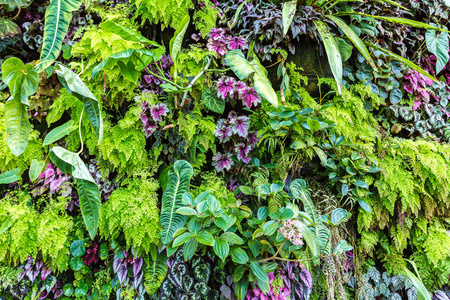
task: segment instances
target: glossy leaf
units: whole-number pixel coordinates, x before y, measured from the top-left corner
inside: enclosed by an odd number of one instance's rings
[[[74,122],[75,121],[71,120],[59,126],[50,131],[46,136],[43,143],[43,146],[46,146],[57,141],[67,135],[74,130],[77,129],[77,126],[74,126]]]
[[[441,32],[438,37],[436,30],[427,30],[425,35],[427,48],[429,51],[437,57],[436,66],[436,74],[439,74],[442,70],[447,64],[449,60],[449,37],[447,32]]]
[[[346,240],[340,240],[336,245],[333,251],[333,255],[339,255],[347,251],[351,251],[353,249],[352,246],[350,246]]]
[[[186,217],[175,212],[176,210],[182,206],[182,198],[183,194],[189,191],[190,180],[193,175],[193,169],[187,161],[180,160],[175,162],[173,170],[169,176],[169,183],[163,194],[161,208],[160,221],[162,230],[161,233],[161,241],[166,245],[172,241],[174,232],[179,228],[183,227],[186,221]]]
[[[186,14],[178,28],[175,32],[173,37],[170,41],[169,44],[169,48],[170,56],[174,64],[174,69],[173,76],[175,80],[176,80],[178,73],[177,69],[178,59],[178,54],[181,50],[183,39],[190,22],[190,18],[189,14]]]
[[[4,112],[6,132],[8,135],[7,143],[12,153],[16,156],[18,156],[23,153],[27,145],[30,132],[31,132],[31,126],[28,119],[28,113],[25,105],[17,98],[14,98],[7,101],[4,107]]]
[[[198,247],[198,241],[193,237],[187,241],[184,245],[183,248],[183,252],[184,260],[187,261],[191,259],[194,255]]]
[[[30,166],[29,173],[29,177],[31,182],[33,182],[38,179],[39,175],[41,174],[43,169],[45,165],[45,161],[39,161],[35,159],[33,159]]]
[[[221,238],[228,242],[229,243],[233,244],[240,245],[244,244],[244,240],[235,233],[231,232],[226,232],[221,235]]]
[[[155,294],[158,290],[162,283],[166,277],[168,269],[166,262],[167,259],[164,254],[159,254],[155,259],[146,264],[146,268],[144,270],[144,285],[147,292],[151,296]]]
[[[80,240],[76,240],[72,242],[70,248],[70,253],[75,257],[80,257],[84,255],[85,253],[85,251],[84,242]]]
[[[371,213],[371,208],[370,206],[366,201],[362,200],[358,200],[358,202],[361,208],[368,213]]]
[[[219,239],[216,239],[213,247],[214,253],[223,261],[225,261],[225,258],[228,256],[229,252],[229,246],[228,242],[221,238],[217,238]]]
[[[141,43],[154,46],[158,46],[158,44],[146,38],[136,31],[134,31],[113,21],[109,20],[106,21],[100,24],[100,28],[104,30],[105,31],[111,32],[118,35],[123,39],[127,41],[129,41]]]
[[[331,70],[336,81],[338,89],[339,94],[342,94],[341,90],[343,74],[342,58],[339,49],[339,47],[335,39],[329,30],[328,26],[323,22],[319,20],[315,20],[314,22],[324,45],[327,55]]]
[[[267,222],[263,227],[263,231],[264,235],[269,236],[270,236],[275,233],[278,228],[278,224],[277,222],[272,220],[272,221]]]
[[[420,300],[430,300],[432,299],[429,292],[420,279],[405,266],[403,266],[403,268],[408,278],[411,280],[417,291],[417,299]]]
[[[52,64],[59,56],[63,41],[66,36],[69,25],[72,18],[72,12],[77,11],[83,1],[80,0],[50,0],[50,3],[46,10],[45,17],[45,23],[43,41],[40,59],[40,64],[38,67],[38,71],[42,71]]]
[[[4,61],[2,65],[2,76],[3,80],[8,86],[10,90],[13,99],[18,99],[25,105],[29,106],[28,97],[36,93],[38,86],[39,80],[39,76],[37,71],[33,65],[29,64],[24,64],[19,58],[12,57]]]
[[[247,295],[248,283],[248,279],[246,278],[242,278],[242,279],[238,281],[234,287],[234,291],[236,296],[239,300],[243,300],[246,296]]]
[[[333,210],[331,214],[331,221],[335,227],[336,226],[337,226],[344,222],[345,222],[351,217],[351,213],[347,212],[345,209],[339,208],[334,210]]]
[[[211,233],[205,230],[201,230],[196,236],[197,241],[202,244],[204,245],[213,246],[214,244],[214,238]]]
[[[19,168],[16,168],[9,171],[0,174],[0,184],[8,184],[21,180],[21,176],[17,174],[19,174],[20,170]]]
[[[94,129],[94,131],[98,139],[99,145],[103,136],[103,122],[100,110],[99,102],[90,90],[84,83],[79,76],[67,68],[59,64],[61,71],[57,70],[56,72],[60,81],[69,93],[77,98],[83,102],[86,113],[88,118]]]
[[[295,0],[286,2],[283,3],[282,14],[283,36],[285,36],[287,33],[295,15],[297,8],[297,2],[298,1]]]
[[[225,59],[227,63],[239,79],[243,80],[247,78],[253,73],[253,79],[254,87],[256,91],[259,95],[263,97],[276,107],[278,107],[278,97],[269,80],[267,77],[267,70],[263,67],[255,55],[253,59],[250,63],[245,57],[241,50],[233,50],[226,53]]]
[[[257,279],[261,280],[262,282],[269,283],[269,278],[267,274],[261,267],[258,262],[253,261],[251,262],[250,263],[250,268]]]
[[[248,262],[249,258],[246,252],[241,248],[240,247],[232,249],[231,253],[232,261],[238,264],[245,264]]]
[[[204,88],[202,92],[202,102],[207,108],[213,112],[221,114],[223,114],[223,113],[225,109],[225,100],[217,96],[217,92],[214,89],[210,88]]]

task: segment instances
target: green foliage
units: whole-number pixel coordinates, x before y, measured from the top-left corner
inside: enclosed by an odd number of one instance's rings
[[[226,206],[236,202],[235,194],[226,187],[226,183],[223,177],[222,177],[215,171],[210,172],[203,172],[199,175],[201,179],[201,185],[196,189],[193,192],[194,195],[198,195],[202,192],[208,191],[212,191],[212,195],[213,195],[220,201],[221,205]]]
[[[211,2],[208,0],[204,2],[204,6],[199,10],[196,10],[194,14],[194,20],[196,29],[199,30],[203,37],[207,36],[212,28],[216,27],[217,20],[219,16],[219,12],[218,11]]]
[[[118,241],[122,232],[124,233],[127,249],[132,246],[137,251],[143,253],[148,253],[154,246],[158,244],[159,239],[156,234],[160,232],[159,217],[158,200],[156,192],[160,186],[155,179],[144,176],[139,178],[126,179],[119,188],[112,193],[107,202],[103,204],[100,221],[100,234],[106,238]]]
[[[137,15],[141,16],[143,21],[148,20],[150,23],[155,24],[161,22],[162,29],[169,26],[176,29],[180,26],[181,22],[186,15],[189,15],[189,9],[193,8],[192,0],[133,0],[131,4],[137,6]]]

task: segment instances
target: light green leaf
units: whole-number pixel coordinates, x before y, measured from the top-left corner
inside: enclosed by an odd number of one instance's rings
[[[6,19],[0,18],[0,39],[4,39],[8,37],[11,37],[17,34],[20,34],[21,32],[20,28],[14,21]]]
[[[8,86],[10,90],[12,97],[20,100],[25,105],[29,106],[28,97],[32,95],[36,92],[38,87],[39,77],[38,73],[34,66],[30,64],[24,64],[19,58],[11,57],[5,61],[2,65],[2,76],[3,80]]]
[[[117,63],[119,67],[124,78],[136,84],[140,74],[135,68],[135,66],[133,62],[132,61],[128,61],[128,63],[126,64],[119,60]]]
[[[134,31],[126,27],[116,23],[114,21],[108,20],[100,24],[100,28],[105,31],[111,32],[118,35],[123,39],[129,41],[141,43],[154,46],[159,46],[158,44],[148,39],[141,35],[138,31]]]
[[[45,161],[39,161],[35,159],[33,159],[30,166],[29,173],[30,181],[33,182],[37,179],[42,172],[42,168],[43,169],[45,165]]]
[[[177,73],[177,62],[178,62],[177,58],[178,54],[181,50],[183,40],[184,36],[189,24],[190,20],[190,16],[187,14],[183,19],[180,24],[173,37],[170,41],[169,44],[169,48],[170,56],[174,64],[174,71],[173,76],[176,81]]]
[[[4,233],[7,230],[11,227],[12,223],[11,224],[12,217],[10,216],[8,216],[4,222],[3,222],[1,227],[0,228],[0,234]]]
[[[328,26],[323,22],[319,20],[315,20],[314,23],[315,24],[324,44],[325,50],[326,51],[331,70],[336,81],[338,89],[339,94],[341,94],[342,79],[343,75],[342,59],[341,55],[339,51],[339,47],[335,39],[329,30]]]
[[[432,299],[429,292],[421,280],[412,273],[406,266],[403,266],[403,268],[406,274],[412,282],[416,288],[417,290],[417,299],[420,300],[430,300]]]
[[[166,245],[172,241],[174,232],[179,228],[183,227],[186,222],[186,216],[176,213],[176,210],[182,206],[182,198],[183,194],[189,191],[190,180],[193,175],[193,169],[187,161],[180,160],[175,162],[173,171],[169,174],[169,183],[163,194],[161,208],[160,221],[162,230],[161,233],[161,241]]]
[[[287,33],[295,15],[297,8],[297,0],[293,0],[293,1],[284,2],[283,4],[282,13],[283,35],[284,37]]]
[[[21,176],[17,174],[21,171],[20,170],[19,168],[16,168],[9,171],[0,174],[0,184],[8,184],[21,180]]]
[[[94,129],[94,131],[98,139],[99,145],[103,136],[103,122],[100,110],[100,106],[98,101],[91,91],[84,83],[79,76],[67,68],[59,64],[61,71],[57,70],[56,72],[60,81],[69,93],[77,98],[84,103],[84,107],[88,118]]]
[[[6,132],[9,136],[8,135],[7,143],[12,153],[16,156],[18,156],[23,153],[27,145],[28,140],[31,130],[31,126],[28,119],[28,113],[25,105],[21,102],[19,98],[14,98],[7,101],[4,107],[4,112]]]
[[[358,200],[358,202],[361,208],[365,211],[370,214],[371,212],[371,208],[370,206],[366,201],[362,200]]]
[[[212,235],[212,234],[205,230],[201,230],[196,236],[197,241],[200,243],[204,245],[213,246],[214,244],[214,238]]]
[[[189,216],[190,215],[197,215],[197,211],[194,209],[190,207],[182,207],[178,209],[177,208],[176,213],[183,215]]]
[[[339,48],[343,61],[347,61],[352,55],[353,50],[353,46],[347,42],[344,38],[337,37],[336,40],[338,44]]]
[[[186,232],[180,235],[175,238],[172,245],[173,247],[177,247],[184,244],[185,243],[195,235],[189,232]]]
[[[436,74],[439,74],[442,70],[447,64],[449,60],[449,38],[447,32],[441,32],[438,37],[436,30],[427,30],[425,35],[427,48],[429,51],[437,57],[436,66]]]
[[[45,22],[43,42],[40,59],[41,64],[37,67],[39,72],[47,68],[51,63],[57,59],[61,50],[62,42],[66,35],[72,16],[72,12],[76,11],[80,6],[82,2],[81,0],[51,0],[45,14]]]
[[[234,287],[234,291],[236,296],[239,300],[243,300],[245,298],[247,294],[248,284],[248,279],[246,278],[240,278],[242,279],[238,281]]]
[[[46,146],[57,141],[67,135],[74,130],[77,129],[77,126],[74,126],[74,122],[75,121],[71,120],[62,125],[55,128],[48,133],[45,138],[42,146]]]
[[[242,248],[238,247],[233,249],[232,248],[231,255],[233,262],[237,263],[238,264],[245,264],[248,262],[249,258],[247,254]]]
[[[337,226],[344,222],[345,222],[351,217],[351,213],[347,212],[345,209],[339,208],[334,210],[333,210],[331,214],[331,221],[334,226]]]
[[[257,93],[263,97],[276,107],[278,107],[278,97],[271,84],[267,76],[267,71],[260,63],[256,55],[250,63],[244,56],[241,50],[233,50],[226,53],[225,59],[227,63],[236,75],[241,80],[248,78],[252,73],[253,76],[254,87]]]
[[[217,96],[217,94],[215,90],[211,88],[204,88],[202,92],[202,102],[207,108],[213,112],[221,114],[223,114],[223,113],[225,109],[225,100]]]
[[[258,262],[252,261],[250,264],[250,268],[257,279],[261,280],[262,282],[269,283],[269,278],[267,274],[261,267]]]
[[[350,246],[346,240],[342,240],[338,242],[333,251],[333,255],[339,255],[347,251],[351,251],[353,249],[352,246]]]
[[[229,243],[240,245],[244,244],[244,240],[235,233],[231,232],[226,232],[221,235],[221,238],[228,242]]]
[[[272,221],[267,222],[263,227],[263,231],[264,235],[269,236],[270,236],[275,233],[278,228],[278,224],[277,222],[272,220]]]
[[[213,247],[214,253],[223,261],[225,261],[225,258],[228,256],[229,252],[229,246],[228,242],[221,238],[217,238],[219,239],[216,239]]]

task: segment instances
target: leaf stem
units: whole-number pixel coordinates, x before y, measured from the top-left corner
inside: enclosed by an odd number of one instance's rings
[[[80,117],[79,124],[79,135],[81,144],[81,148],[79,152],[76,154],[80,155],[82,153],[84,145],[83,142],[81,131],[82,119],[85,107],[83,105],[83,109]]]
[[[211,62],[211,59],[209,58],[208,57],[206,65],[197,75],[189,84],[186,88],[186,89],[184,93],[180,107],[183,107],[188,94],[189,90],[193,85],[203,74],[209,67]]]
[[[210,69],[204,71],[206,72],[226,72],[231,70],[231,68],[226,68],[228,69]]]

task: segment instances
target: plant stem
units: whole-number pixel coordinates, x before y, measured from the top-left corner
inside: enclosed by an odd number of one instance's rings
[[[82,119],[84,111],[84,105],[83,108],[80,118],[79,123],[79,133],[81,145],[81,149],[80,150],[77,154],[79,155],[81,154],[83,150],[83,145],[84,147],[81,131]]]
[[[226,68],[228,69],[210,69],[204,71],[206,72],[226,72],[231,70],[231,68]]]
[[[18,17],[21,11],[21,7],[18,7],[19,9],[16,15],[10,19],[7,20],[13,20]]]
[[[287,259],[279,257],[273,256],[272,257],[264,259],[258,261],[256,262],[260,263],[272,260],[278,260],[282,261],[297,262],[310,261],[315,259],[317,258],[312,258],[299,260],[295,259]],[[323,258],[332,257],[331,255],[327,256],[321,256],[318,258]]]
[[[203,74],[208,68],[210,66],[211,60],[212,59],[208,59],[207,62],[206,66],[200,71],[197,75],[189,84],[186,88],[186,89],[183,96],[182,101],[180,105],[180,107],[183,107],[185,103],[185,101],[187,97],[189,90],[193,85]]]

